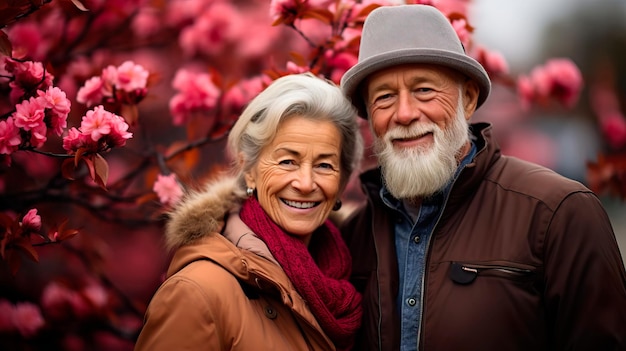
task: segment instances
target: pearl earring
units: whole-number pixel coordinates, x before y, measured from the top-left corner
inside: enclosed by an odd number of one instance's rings
[[[246,193],[248,197],[251,197],[254,193],[254,189],[250,187],[249,186],[246,190]]]

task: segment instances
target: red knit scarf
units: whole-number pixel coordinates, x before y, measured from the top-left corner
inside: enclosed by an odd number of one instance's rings
[[[287,234],[276,224],[271,219],[261,207],[256,198],[250,197],[244,202],[240,212],[241,219],[268,247],[273,256],[279,263],[299,293],[305,300],[320,325],[339,350],[349,350],[353,346],[355,333],[360,325],[362,313],[361,296],[347,280],[351,271],[351,260],[349,251],[338,230],[329,220],[313,233],[308,247],[300,240]]]

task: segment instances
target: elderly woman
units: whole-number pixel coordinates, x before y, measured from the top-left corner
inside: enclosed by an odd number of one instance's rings
[[[146,312],[145,323],[134,350],[350,350],[361,319],[360,296],[349,282],[351,259],[338,231],[327,216],[341,205],[340,197],[362,153],[362,143],[353,108],[336,85],[309,74],[287,75],[276,80],[250,103],[234,126],[229,136],[228,144],[235,174],[210,183],[201,191],[189,193],[173,211],[166,228],[167,243],[175,252],[165,281],[155,294]]]

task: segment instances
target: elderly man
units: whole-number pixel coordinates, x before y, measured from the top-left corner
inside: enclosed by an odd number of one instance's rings
[[[487,123],[468,124],[472,115],[486,100],[490,91],[490,80],[482,65],[467,55],[448,19],[432,6],[420,5],[383,6],[371,12],[364,24],[358,63],[347,71],[341,82],[342,89],[360,112],[360,116],[369,120],[379,167],[360,175],[368,202],[345,221],[342,231],[354,257],[352,281],[363,294],[365,313],[357,350],[626,350],[626,273],[610,222],[598,198],[589,189],[546,168],[502,155]]]

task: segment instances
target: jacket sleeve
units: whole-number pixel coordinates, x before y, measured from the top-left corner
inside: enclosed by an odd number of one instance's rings
[[[215,321],[207,298],[197,283],[182,277],[168,279],[157,291],[150,302],[145,316],[143,328],[135,345],[134,351],[206,350],[222,350],[221,340],[217,333]]]
[[[626,275],[623,262],[610,221],[599,200],[594,194],[587,192],[578,192],[568,196],[555,211],[546,233],[545,242],[545,298],[549,335],[554,335],[550,349],[559,350],[626,350]]]

